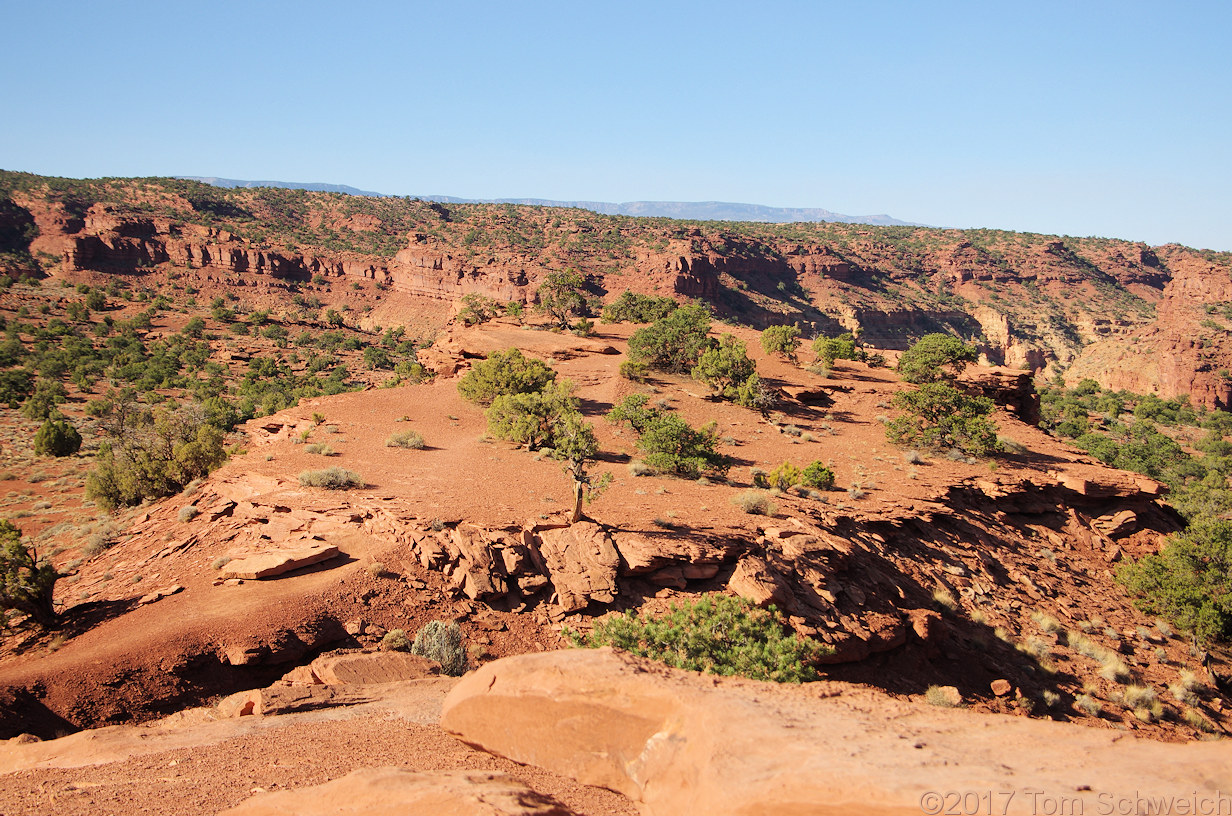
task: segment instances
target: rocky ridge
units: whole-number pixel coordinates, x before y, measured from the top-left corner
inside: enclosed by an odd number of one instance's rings
[[[669,224],[511,205],[427,205],[419,202],[396,251],[378,253],[325,248],[306,236],[284,241],[250,239],[253,222],[227,212],[261,213],[272,206],[252,190],[214,191],[235,198],[193,206],[190,192],[169,193],[152,182],[134,192],[95,192],[96,203],[67,201],[36,188],[9,194],[13,206],[38,232],[25,248],[57,274],[142,272],[156,267],[198,271],[207,283],[281,293],[318,276],[337,283],[380,284],[370,321],[410,323],[417,310],[438,327],[461,296],[476,293],[502,302],[532,302],[544,274],[574,265],[586,274],[596,293],[630,290],[708,299],[724,312],[756,326],[797,321],[809,331],[859,331],[869,346],[900,350],[927,331],[952,331],[979,341],[988,361],[1048,375],[1064,369],[1068,380],[1091,376],[1105,386],[1172,396],[1189,393],[1195,403],[1213,407],[1232,405],[1232,344],[1222,304],[1228,304],[1231,263],[1225,256],[1173,246],[1155,248],[1129,242],[920,228],[839,225]],[[389,201],[303,193],[313,209],[306,220],[324,235],[359,235],[392,228],[378,215],[354,211],[360,201]],[[148,216],[141,208],[161,209],[168,215]],[[144,203],[121,203],[126,195]]]

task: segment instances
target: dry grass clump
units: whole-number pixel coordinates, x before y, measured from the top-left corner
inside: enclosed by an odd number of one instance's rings
[[[1075,709],[1089,716],[1097,717],[1102,714],[1102,705],[1091,695],[1084,693],[1076,696],[1073,704]]]
[[[1031,616],[1032,621],[1038,626],[1040,630],[1046,633],[1057,633],[1062,627],[1056,618],[1041,612],[1034,612]]]
[[[643,462],[638,460],[628,462],[627,468],[630,475],[634,477],[651,476],[655,474],[655,469]]]
[[[1213,723],[1197,710],[1190,708],[1185,708],[1182,713],[1182,719],[1189,725],[1202,733],[1211,734],[1216,732],[1217,728]]]
[[[939,585],[933,592],[932,597],[934,602],[951,611],[957,610],[958,606],[957,600],[949,590]]]
[[[746,513],[757,515],[773,516],[778,508],[771,499],[771,495],[767,490],[751,489],[744,491],[732,498],[732,502]]]
[[[421,434],[412,430],[408,430],[395,433],[386,439],[385,444],[388,447],[397,447],[399,448],[421,450],[425,447],[425,442]]]
[[[1188,706],[1196,706],[1199,701],[1198,692],[1202,690],[1203,685],[1194,672],[1187,670],[1181,670],[1178,680],[1168,686],[1169,692],[1178,702]]]
[[[322,470],[302,471],[298,476],[301,486],[318,487],[333,490],[342,490],[365,487],[365,483],[360,475],[337,466]]]
[[[305,452],[324,456],[332,456],[336,453],[328,444],[318,443],[307,444],[305,448]]]
[[[1116,652],[1097,643],[1083,634],[1070,630],[1065,630],[1065,638],[1069,646],[1075,651],[1100,663],[1099,676],[1111,682],[1124,683],[1131,677],[1128,667]]]

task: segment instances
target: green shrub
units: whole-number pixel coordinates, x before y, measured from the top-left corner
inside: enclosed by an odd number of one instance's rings
[[[391,370],[395,367],[386,350],[378,346],[367,346],[363,352],[364,366],[370,370],[384,369]]]
[[[724,475],[730,467],[729,459],[717,451],[717,432],[713,424],[696,430],[678,415],[646,407],[647,397],[643,394],[633,394],[607,414],[608,421],[628,423],[639,436],[637,447],[643,454],[643,462],[658,471],[688,478],[698,478],[704,471]]]
[[[30,396],[34,389],[34,377],[32,373],[22,368],[0,371],[0,404],[5,404],[11,409],[15,409]]]
[[[576,316],[585,316],[589,310],[589,303],[584,291],[585,282],[581,274],[571,269],[561,272],[551,272],[545,275],[544,282],[537,288],[539,310],[549,315],[558,325],[561,330],[569,330],[571,326],[571,319]]]
[[[768,481],[770,486],[784,492],[788,491],[794,485],[799,483],[801,478],[801,473],[800,469],[790,463],[785,461],[768,474]]]
[[[778,402],[778,394],[763,382],[757,374],[753,374],[735,389],[733,400],[737,405],[759,411],[765,417]]]
[[[82,438],[73,425],[64,419],[49,419],[39,429],[34,438],[34,450],[36,455],[60,457],[67,456],[77,453],[82,443]]]
[[[649,368],[645,363],[632,361],[625,361],[620,364],[619,369],[619,375],[623,378],[635,382],[645,382],[649,373]]]
[[[763,331],[760,337],[761,345],[766,354],[781,354],[794,360],[799,343],[800,330],[797,326],[779,325],[769,327]]]
[[[954,448],[974,456],[986,456],[998,450],[997,427],[989,418],[995,408],[989,398],[970,396],[944,382],[929,382],[912,391],[899,392],[893,399],[893,404],[904,411],[903,415],[889,422],[887,426],[887,439],[893,444],[909,447]]]
[[[412,430],[395,433],[386,439],[385,444],[388,447],[394,447],[419,450],[424,448],[425,442],[421,434]]]
[[[302,486],[317,487],[333,490],[342,490],[365,487],[365,481],[357,474],[337,466],[326,469],[303,471],[298,476],[299,482]]]
[[[675,373],[684,373],[690,371],[704,352],[715,344],[708,334],[711,323],[711,314],[707,307],[697,302],[676,309],[665,317],[648,326],[638,330],[630,337],[628,353],[630,360],[646,364],[651,369]]]
[[[67,393],[61,383],[57,380],[40,377],[36,382],[32,393],[21,408],[22,415],[31,420],[44,420],[57,411],[57,406],[67,400]]]
[[[467,374],[458,382],[458,393],[465,399],[484,406],[490,405],[498,396],[539,391],[556,378],[556,372],[540,360],[525,357],[518,348],[511,348],[504,352],[495,352],[488,359],[477,362]]]
[[[976,360],[977,352],[975,348],[966,344],[955,336],[942,333],[933,333],[925,336],[902,354],[898,363],[897,370],[907,382],[918,384],[936,382],[942,379],[954,377],[964,369],[967,364]]]
[[[202,478],[226,460],[223,433],[216,427],[205,422],[205,408],[199,404],[186,405],[171,411],[161,409],[147,413],[136,411],[129,404],[122,404],[113,411],[114,423],[108,430],[109,439],[100,445],[93,470],[86,476],[85,495],[109,511],[123,505],[136,505],[147,499],[173,495],[194,479]]]
[[[821,490],[828,490],[834,487],[835,481],[835,476],[832,470],[819,461],[813,461],[803,469],[800,475],[800,484],[806,487]]]
[[[475,293],[469,293],[461,298],[461,308],[457,316],[464,324],[469,326],[483,323],[489,321],[500,314],[502,310],[501,306],[495,299]]]
[[[604,308],[602,314],[603,320],[610,323],[620,322],[651,323],[664,318],[678,307],[676,301],[670,297],[640,295],[626,290],[618,299]]]
[[[1208,518],[1195,521],[1183,532],[1173,536],[1161,551],[1121,565],[1117,573],[1117,579],[1139,598],[1138,606],[1148,613],[1163,615],[1178,626],[1190,631],[1202,642],[1232,639],[1232,521]]]
[[[726,676],[734,675],[779,682],[803,682],[817,679],[816,660],[830,652],[828,647],[785,631],[774,607],[765,610],[754,607],[747,600],[725,596],[706,596],[691,604],[672,606],[670,613],[657,617],[630,612],[600,620],[586,638],[568,633],[575,645],[593,648],[611,646],[682,669]]]
[[[468,670],[469,662],[463,642],[461,630],[457,623],[453,621],[444,622],[435,620],[427,623],[417,633],[411,648],[412,653],[439,662],[443,671],[447,676],[460,676]]]
[[[714,393],[728,400],[735,400],[738,395],[738,387],[756,374],[756,364],[748,357],[745,344],[730,334],[723,334],[717,343],[701,354],[691,373],[693,377],[709,386]]]
[[[820,364],[828,368],[838,359],[857,359],[857,349],[854,337],[851,333],[844,333],[834,337],[819,337],[814,340],[812,347]]]
[[[571,380],[551,382],[540,390],[528,393],[505,394],[498,396],[486,412],[489,433],[498,438],[508,440],[531,449],[543,447],[556,447],[557,432],[566,416],[577,413],[579,402],[572,394],[575,386]]]
[[[0,586],[0,612],[16,611],[26,615],[42,628],[47,628],[53,625],[57,617],[53,603],[54,584],[60,575],[48,559],[38,557],[34,550],[22,542],[21,530],[7,520],[0,520],[0,570],[3,574],[3,582]]]

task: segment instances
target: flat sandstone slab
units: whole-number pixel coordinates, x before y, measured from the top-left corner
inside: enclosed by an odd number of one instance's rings
[[[332,545],[321,545],[290,550],[280,550],[267,552],[230,562],[222,570],[222,576],[226,578],[259,579],[278,576],[296,569],[317,564],[335,557],[340,553],[339,547]]]
[[[645,816],[785,816],[801,814],[873,816],[934,814],[979,801],[999,814],[1146,812],[1115,809],[1144,797],[1205,798],[1232,808],[1232,745],[1222,742],[1170,744],[1138,739],[1122,732],[1045,721],[940,709],[867,690],[831,687],[823,682],[796,686],[712,677],[679,671],[608,649],[576,650],[516,656],[494,661],[465,676],[446,698],[441,726],[469,744],[518,762],[537,766],[618,791],[641,803]]]
[[[370,816],[546,816],[571,816],[572,812],[550,798],[536,792],[521,782],[503,773],[488,771],[446,771],[418,772],[397,768],[388,767],[359,770],[322,785],[290,791],[259,794],[218,816],[339,816],[343,814]]]

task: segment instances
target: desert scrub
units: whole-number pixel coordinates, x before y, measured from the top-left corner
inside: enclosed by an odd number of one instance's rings
[[[592,648],[610,646],[662,662],[672,667],[718,675],[735,675],[779,682],[805,682],[817,679],[816,660],[832,652],[829,647],[786,631],[775,608],[759,609],[744,599],[725,596],[706,596],[691,604],[676,606],[662,616],[645,616],[633,611],[599,620],[589,637],[565,631],[574,645]]]
[[[821,490],[828,490],[834,487],[835,479],[833,471],[821,462],[815,460],[805,467],[800,475],[800,484],[806,487]]]
[[[301,486],[318,487],[333,490],[343,490],[364,487],[365,483],[361,476],[351,471],[335,466],[327,469],[302,471],[298,476]]]
[[[334,449],[327,444],[319,443],[315,443],[305,446],[305,453],[314,454],[325,456],[333,456],[335,453]]]
[[[430,621],[419,630],[411,647],[411,653],[439,662],[442,667],[442,671],[449,676],[461,676],[470,667],[460,628],[456,622]]]
[[[410,651],[412,645],[406,634],[405,630],[401,629],[394,629],[388,631],[383,637],[381,641],[381,649],[387,651]]]
[[[750,489],[742,492],[733,497],[732,502],[748,514],[771,516],[777,511],[777,507],[771,499],[769,491],[758,489]]]
[[[390,447],[419,450],[424,448],[425,443],[421,433],[411,430],[391,434],[385,441],[385,446]]]
[[[925,694],[925,701],[931,705],[939,707],[950,708],[961,706],[961,697],[955,687],[951,686],[938,686],[934,685],[927,688]]]
[[[651,467],[643,462],[635,460],[628,463],[627,468],[630,475],[635,477],[648,476],[654,475],[656,471]]]
[[[178,520],[183,523],[189,522],[199,514],[199,509],[194,505],[188,505],[181,508],[178,512]]]

